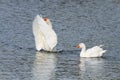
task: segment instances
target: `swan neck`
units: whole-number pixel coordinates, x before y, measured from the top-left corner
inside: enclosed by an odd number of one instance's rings
[[[49,19],[47,23],[52,29],[52,24],[50,20]]]
[[[86,47],[87,46],[83,45],[81,53],[85,53],[86,49]]]

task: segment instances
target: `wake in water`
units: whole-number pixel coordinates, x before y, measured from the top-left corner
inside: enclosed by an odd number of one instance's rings
[[[78,51],[80,50],[69,50],[59,49],[51,51],[47,51],[42,49],[43,50],[41,50],[37,52],[41,52],[54,53],[58,53],[67,52],[71,52]]]
[[[41,50],[37,52],[42,52],[53,53],[60,53],[64,51],[65,50],[59,49],[51,51],[49,51],[41,49]]]

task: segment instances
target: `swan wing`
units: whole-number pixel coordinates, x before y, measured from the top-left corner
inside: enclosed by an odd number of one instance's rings
[[[44,48],[45,38],[44,39],[44,34],[42,33],[40,28],[39,25],[37,18],[35,18],[33,22],[33,27],[32,25],[33,31],[33,36],[34,34],[36,48],[38,51]]]
[[[38,22],[38,26],[40,30],[44,37],[45,42],[48,46],[51,51],[56,45],[57,43],[57,36],[53,29],[43,20],[43,18],[38,15],[37,14],[36,18]]]
[[[100,46],[96,46],[94,47],[93,47],[87,50],[86,52],[89,56],[94,57],[98,57],[103,56],[101,55],[107,51],[103,50]]]
[[[96,51],[98,52],[103,50],[101,47],[97,46],[94,47],[90,49]]]

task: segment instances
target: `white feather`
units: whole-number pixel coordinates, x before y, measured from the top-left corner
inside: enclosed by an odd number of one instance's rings
[[[84,43],[80,43],[78,46],[79,48],[83,48],[82,49],[80,53],[80,57],[100,57],[104,55],[102,54],[106,52],[106,50],[103,50],[101,47],[103,46],[99,45],[101,46],[96,46],[86,50],[86,47]]]
[[[43,49],[48,51],[52,51],[53,49],[57,44],[57,36],[53,29],[51,28],[53,27],[49,27],[51,26],[47,24],[43,19],[43,18],[38,15],[37,15],[34,20],[33,23],[33,34],[35,38],[36,49],[39,51],[39,50]]]

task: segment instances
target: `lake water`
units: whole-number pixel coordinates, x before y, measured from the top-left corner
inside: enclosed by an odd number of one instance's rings
[[[26,0],[0,0],[0,80],[119,80],[120,78],[120,0],[67,0],[69,1],[63,0]],[[44,17],[50,18],[53,24],[53,27],[58,36],[58,42],[57,49],[63,49],[63,52],[57,53],[36,52],[35,47],[34,39],[32,31],[32,22],[37,14],[40,14]],[[88,48],[97,45],[104,44],[104,47],[107,51],[102,58],[80,58],[79,56],[80,50],[74,47],[80,42],[84,42]]]

